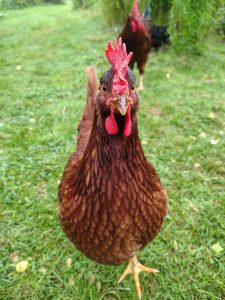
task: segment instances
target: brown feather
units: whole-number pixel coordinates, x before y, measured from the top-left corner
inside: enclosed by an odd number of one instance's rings
[[[98,89],[98,85],[95,68],[91,67],[87,67],[86,69],[87,81],[88,81],[87,86],[87,91],[86,106],[85,106],[82,118],[78,126],[77,150],[80,151],[84,152],[89,139],[89,138],[92,128],[94,117],[94,112],[95,100]]]

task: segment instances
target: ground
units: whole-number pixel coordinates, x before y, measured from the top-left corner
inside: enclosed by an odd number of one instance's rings
[[[99,75],[109,67],[104,52],[107,40],[116,36],[116,30],[105,27],[102,16],[95,10],[73,11],[69,5],[59,6],[37,7],[17,11],[3,12],[0,17],[0,62],[1,66],[0,95],[1,115],[0,126],[0,187],[1,191],[0,206],[0,299],[28,299],[123,300],[135,300],[136,296],[133,281],[131,277],[118,286],[117,281],[125,266],[113,267],[99,265],[87,259],[75,249],[62,232],[57,215],[57,187],[69,154],[75,149],[76,128],[83,109],[86,91],[85,66],[95,65]],[[167,190],[169,199],[169,210],[163,229],[156,239],[139,254],[140,261],[161,271],[156,275],[142,274],[141,279],[144,291],[143,299],[163,300],[224,299],[225,292],[224,281],[225,275],[224,252],[224,166],[222,162],[225,148],[224,89],[225,47],[216,37],[208,39],[206,51],[202,56],[194,57],[187,55],[178,56],[169,50],[151,54],[146,69],[145,90],[140,92],[141,102],[138,121],[140,135],[146,155],[156,168]],[[16,273],[16,264],[24,260],[28,261],[28,269],[22,273]]]

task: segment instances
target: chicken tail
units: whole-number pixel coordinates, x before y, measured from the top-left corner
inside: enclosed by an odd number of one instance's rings
[[[87,92],[86,103],[81,121],[80,122],[77,129],[78,130],[77,145],[77,150],[80,151],[84,152],[88,142],[93,125],[94,116],[95,102],[96,97],[98,89],[98,84],[97,80],[96,71],[94,67],[87,67],[86,69],[87,83]]]
[[[145,8],[143,12],[142,11],[142,15],[146,20],[150,21],[151,17],[151,8],[150,3],[148,3]]]

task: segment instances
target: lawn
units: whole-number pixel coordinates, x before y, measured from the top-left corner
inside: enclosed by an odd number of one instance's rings
[[[107,40],[117,35],[115,29],[105,28],[102,17],[97,11],[89,10],[72,11],[70,5],[59,6],[37,7],[16,11],[4,12],[0,17],[0,78],[0,175],[0,299],[9,300],[13,299],[112,300],[137,300],[132,276],[118,286],[117,281],[125,266],[115,267],[98,265],[84,257],[67,239],[61,229],[57,215],[57,190],[59,181],[70,153],[75,149],[77,125],[81,116],[86,95],[85,67],[93,64],[100,74],[109,67],[104,52]],[[156,168],[167,190],[169,199],[169,212],[161,232],[155,240],[140,253],[139,258],[145,264],[161,271],[156,275],[142,274],[143,299],[200,300],[223,300],[225,295],[224,223],[225,197],[224,185],[225,121],[225,79],[224,75],[225,59],[225,45],[214,36],[207,41],[207,51],[201,56],[179,56],[167,50],[151,54],[146,69],[145,90],[140,92],[139,131],[146,155]],[[23,273],[16,273],[16,264],[24,259],[29,262],[28,269]]]

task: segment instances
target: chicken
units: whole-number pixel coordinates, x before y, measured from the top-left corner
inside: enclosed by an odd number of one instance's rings
[[[140,79],[139,88],[140,90],[144,88],[143,83],[143,78],[146,64],[148,59],[148,55],[151,49],[151,44],[150,33],[151,29],[148,21],[145,17],[140,14],[138,7],[138,0],[134,0],[134,3],[125,25],[120,35],[123,41],[126,45],[128,52],[133,52],[133,55],[129,65],[132,70],[136,61],[139,71],[140,75]]]
[[[162,47],[165,44],[169,44],[170,40],[169,39],[168,26],[153,25],[151,21],[151,8],[149,4],[148,4],[145,8],[142,14],[142,16],[145,20],[145,22],[149,22],[149,26],[150,44],[151,48],[155,49],[157,52],[161,46]]]
[[[159,49],[159,48],[166,44],[169,44],[169,35],[167,29],[168,29],[167,26],[163,26],[153,25],[151,27],[151,44],[152,48],[154,48],[157,52]]]
[[[127,67],[133,53],[127,54],[125,45],[120,38],[118,42],[114,41],[114,48],[109,42],[106,49],[106,55],[112,67],[101,77],[99,90],[97,94],[97,82],[94,68],[87,68],[88,86],[87,101],[83,116],[78,128],[78,140],[77,151],[71,155],[63,174],[59,188],[59,214],[62,227],[66,235],[77,248],[89,258],[99,263],[109,265],[119,265],[129,261],[128,267],[122,275],[120,281],[129,273],[133,273],[139,299],[141,299],[141,289],[138,276],[139,271],[156,272],[157,270],[148,268],[139,263],[136,255],[141,249],[154,239],[161,227],[166,214],[167,206],[167,200],[166,193],[154,168],[146,159],[138,136],[137,119],[136,115],[139,103],[139,98],[134,85],[134,76],[132,70]]]

